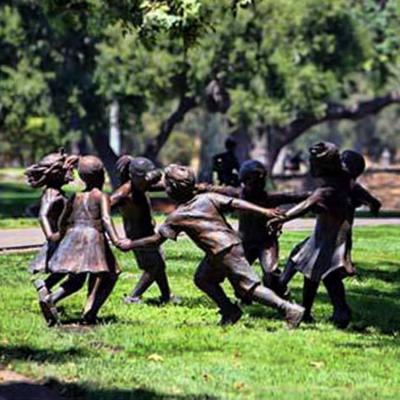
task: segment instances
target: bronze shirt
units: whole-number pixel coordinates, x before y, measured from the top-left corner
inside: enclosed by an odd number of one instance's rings
[[[224,217],[223,213],[231,210],[232,198],[222,195],[214,193],[206,193],[197,195],[187,202],[178,206],[176,210],[171,213],[163,224],[159,227],[159,233],[166,238],[175,240],[180,232],[186,233],[195,243],[200,248],[210,255],[216,255],[225,249],[242,242],[239,237]]]

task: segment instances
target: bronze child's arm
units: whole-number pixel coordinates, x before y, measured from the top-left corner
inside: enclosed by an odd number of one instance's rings
[[[130,187],[130,182],[126,182],[126,183],[117,188],[110,196],[110,206],[113,208],[117,206],[122,205],[121,204],[127,196],[129,194],[131,186]]]
[[[154,235],[139,239],[133,241],[129,239],[125,239],[120,242],[120,244],[119,248],[124,251],[140,249],[145,248],[158,248],[162,243],[166,241],[166,238],[159,234],[160,233],[155,233]]]
[[[42,199],[39,214],[39,221],[43,232],[47,241],[58,241],[60,237],[59,232],[53,232],[48,216],[51,208],[54,203],[59,200],[59,198],[52,196],[51,193],[45,193]]]
[[[56,241],[61,239],[65,234],[67,229],[68,224],[68,220],[72,212],[72,208],[74,196],[73,194],[73,197],[68,200],[66,205],[59,219],[58,224],[59,233],[58,231],[58,237]]]
[[[357,183],[356,183],[353,189],[352,190],[352,197],[354,196],[355,200],[360,204],[358,205],[365,205],[369,207],[371,212],[374,216],[378,216],[382,203],[375,197],[365,188],[361,185]]]
[[[101,213],[102,221],[104,228],[113,244],[117,246],[118,247],[121,241],[121,240],[117,232],[111,217],[111,205],[109,197],[105,194],[102,194],[101,203]]]
[[[232,199],[231,206],[232,209],[243,211],[247,211],[263,215],[264,216],[269,218],[273,218],[280,217],[282,214],[278,210],[274,209],[270,209],[264,208],[243,200],[236,199]]]
[[[275,225],[279,225],[286,222],[302,216],[308,212],[312,210],[317,206],[323,206],[320,204],[323,194],[323,190],[318,189],[303,201],[294,206],[285,212],[286,213],[281,214],[276,218],[274,218],[268,222],[268,225],[272,227]]]

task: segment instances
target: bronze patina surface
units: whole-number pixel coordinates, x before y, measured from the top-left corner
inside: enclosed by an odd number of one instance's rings
[[[148,196],[147,191],[158,183],[161,177],[161,172],[155,168],[154,164],[148,159],[141,157],[134,158],[127,156],[122,156],[117,164],[120,174],[121,186],[115,190],[111,196],[111,206],[118,206],[122,215],[125,233],[127,238],[132,239],[136,239],[150,236],[155,233],[150,200]],[[140,302],[141,297],[152,284],[156,283],[160,290],[161,294],[160,301],[164,303],[171,299],[171,295],[168,281],[166,273],[166,266],[163,253],[160,248],[149,249],[133,250],[138,265],[143,271],[138,283],[132,291],[130,295],[125,298],[125,303],[133,303]]]
[[[184,232],[200,248],[206,253],[195,274],[195,284],[218,305],[222,317],[220,323],[225,324],[235,323],[241,316],[242,312],[238,306],[232,303],[222,288],[221,283],[227,278],[237,294],[243,298],[252,300],[268,306],[283,310],[290,327],[297,327],[303,315],[303,308],[282,299],[271,290],[263,286],[245,258],[239,235],[231,228],[224,217],[224,213],[231,210],[239,210],[257,213],[266,217],[276,217],[280,214],[276,210],[262,208],[245,201],[214,193],[196,194],[194,173],[190,168],[177,165],[171,165],[165,169],[165,186],[167,194],[178,203],[176,210],[169,215],[156,234],[147,238],[133,241],[129,240],[123,241],[122,246],[124,250],[138,248],[159,246],[167,239],[176,240],[179,233]]]

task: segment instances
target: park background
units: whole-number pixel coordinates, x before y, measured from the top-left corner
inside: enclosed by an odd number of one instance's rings
[[[17,228],[37,229],[38,225],[34,210],[41,193],[26,186],[23,168],[61,147],[74,154],[96,154],[103,160],[109,176],[108,191],[118,184],[114,163],[120,154],[144,155],[160,166],[175,162],[193,166],[200,180],[212,181],[212,156],[224,150],[225,139],[232,136],[237,142],[236,154],[240,162],[250,158],[261,160],[270,170],[269,190],[289,190],[311,187],[307,172],[307,147],[316,141],[329,140],[343,148],[357,149],[366,156],[368,169],[360,181],[383,201],[382,217],[397,218],[400,208],[400,2],[396,0],[220,0],[110,1],[92,0],[5,0],[0,3],[0,237],[23,234]],[[191,276],[202,255],[188,241],[165,246],[172,289],[184,298],[181,306],[154,307],[155,289],[150,292],[148,302],[136,308],[126,308],[121,299],[140,275],[132,256],[117,253],[124,273],[109,303],[104,308],[104,323],[90,331],[68,326],[51,330],[44,327],[26,269],[35,252],[1,251],[0,370],[20,373],[33,380],[26,385],[51,387],[67,398],[123,399],[266,398],[398,398],[399,391],[399,241],[400,227],[382,225],[355,229],[354,258],[360,275],[348,282],[349,301],[354,311],[354,322],[347,332],[335,331],[329,324],[330,306],[323,289],[316,305],[317,324],[294,333],[285,332],[277,315],[253,305],[240,325],[224,330],[214,326],[217,320],[213,305],[193,287]],[[282,237],[281,265],[292,247],[309,233],[305,231],[285,232]],[[65,302],[65,317],[72,322],[77,319],[84,294]],[[285,160],[301,151],[304,162],[296,173],[285,170]],[[301,300],[301,277],[294,279],[294,298]],[[80,187],[79,182],[68,189],[69,194]],[[358,215],[369,218],[367,209]],[[159,223],[164,217],[161,212],[156,218]]]

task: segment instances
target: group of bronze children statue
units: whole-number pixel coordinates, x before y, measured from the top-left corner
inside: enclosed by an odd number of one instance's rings
[[[60,323],[57,307],[60,301],[81,289],[88,279],[88,294],[81,320],[81,324],[95,324],[100,309],[112,292],[120,272],[108,239],[118,248],[124,251],[133,250],[138,266],[143,272],[131,294],[124,299],[127,304],[140,303],[143,293],[155,282],[161,292],[160,303],[172,302],[176,299],[171,293],[166,272],[165,259],[160,247],[167,239],[175,240],[182,231],[206,254],[194,274],[194,284],[217,304],[221,316],[220,325],[235,324],[243,314],[240,305],[256,302],[280,310],[284,315],[288,327],[295,328],[302,322],[313,322],[312,308],[320,281],[324,283],[333,307],[332,322],[339,328],[346,328],[351,318],[351,311],[346,301],[343,278],[356,274],[351,260],[352,228],[356,208],[366,204],[375,215],[379,211],[381,203],[355,180],[366,169],[363,155],[351,150],[341,152],[333,143],[321,142],[309,148],[310,171],[317,184],[315,191],[302,193],[268,193],[265,189],[267,172],[262,163],[252,160],[244,162],[239,171],[240,187],[218,186],[197,182],[192,168],[173,164],[159,171],[148,158],[123,156],[116,162],[121,184],[110,196],[103,192],[105,170],[101,160],[94,156],[73,156],[62,152],[50,154],[26,170],[28,182],[32,187],[43,187],[39,216],[46,242],[30,266],[31,273],[46,272],[46,279],[36,279],[34,283],[38,293],[40,308],[49,326]],[[282,272],[278,267],[278,239],[283,224],[310,212],[316,213],[316,223],[313,233],[293,249]],[[153,190],[164,190],[175,205],[175,209],[168,215],[164,223],[155,229],[148,192]],[[303,300],[301,306],[290,301],[289,282],[298,271],[304,275]],[[72,180],[75,168],[86,189],[68,198],[62,188]],[[126,238],[119,237],[111,218],[112,207],[120,207]],[[238,233],[228,223],[223,214],[237,210],[239,214]],[[226,294],[221,284],[227,278],[240,302],[233,302]],[[257,260],[261,263],[262,280],[251,265]],[[284,210],[280,205],[293,205]]]

